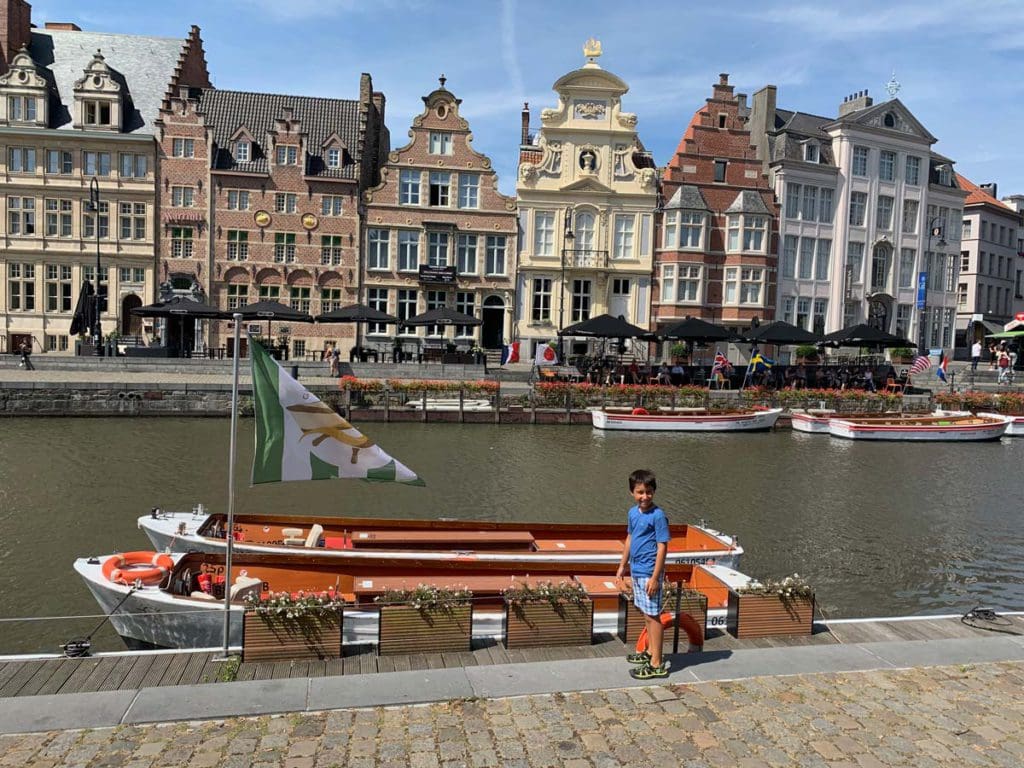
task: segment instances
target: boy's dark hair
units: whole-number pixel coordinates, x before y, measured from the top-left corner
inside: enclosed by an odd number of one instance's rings
[[[629,479],[629,490],[633,491],[636,486],[642,484],[648,487],[652,492],[656,490],[657,483],[655,474],[652,471],[644,469],[637,469],[630,474]]]

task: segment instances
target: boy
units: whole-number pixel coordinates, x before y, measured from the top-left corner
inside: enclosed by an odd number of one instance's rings
[[[628,560],[632,581],[635,606],[644,614],[648,638],[648,651],[629,655],[626,660],[639,666],[629,672],[633,678],[642,680],[665,677],[669,674],[662,658],[663,628],[660,620],[665,559],[670,538],[668,522],[664,512],[654,504],[653,498],[656,490],[656,478],[653,472],[641,469],[633,472],[629,478],[629,489],[636,503],[629,511],[627,533],[623,555],[615,577],[621,580]]]

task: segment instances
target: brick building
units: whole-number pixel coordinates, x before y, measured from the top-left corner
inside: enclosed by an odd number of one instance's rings
[[[380,161],[389,149],[389,136],[384,124],[384,96],[373,91],[371,77],[363,73],[357,100],[230,91],[210,88],[182,88],[169,101],[159,120],[160,296],[191,295],[228,311],[266,298],[315,315],[356,302],[359,274],[360,192],[377,181]],[[276,342],[286,338],[292,356],[301,357],[355,336],[352,325],[279,324],[271,329]],[[197,321],[185,325],[183,344],[191,350],[226,349],[233,341],[230,321]],[[166,326],[167,340],[176,346],[181,331],[172,322]]]
[[[422,343],[440,345],[443,338],[468,347],[474,344],[494,349],[512,336],[517,242],[516,200],[498,193],[498,178],[489,158],[473,150],[469,124],[459,113],[461,102],[446,87],[442,76],[439,87],[423,98],[425,110],[412,121],[409,144],[388,154],[379,185],[363,193],[366,213],[362,299],[372,307],[398,316],[402,320],[429,310],[446,306],[483,319],[483,326],[457,326],[451,331],[441,326],[401,327],[399,334],[408,351]],[[381,347],[394,331],[393,327],[370,325],[366,340]]]
[[[661,329],[690,316],[723,324],[739,332],[749,330],[753,319],[774,319],[778,212],[773,190],[756,155],[746,123],[747,114],[745,98],[735,96],[727,74],[722,74],[705,105],[695,113],[674,155],[662,174],[663,211],[659,219],[656,247],[653,311],[655,325]]]
[[[70,329],[77,296],[84,281],[95,282],[97,243],[100,251],[102,284],[110,299],[101,319],[103,333],[140,334],[141,322],[130,310],[155,299],[157,247],[156,180],[159,171],[153,125],[171,93],[184,85],[209,86],[199,29],[193,26],[186,38],[176,39],[85,32],[73,24],[46,24],[42,29],[30,27],[31,8],[22,0],[0,0],[0,159],[3,249],[0,253],[0,352],[16,350],[23,341],[38,351],[72,352]],[[90,184],[95,178],[99,191],[99,211],[90,210]]]

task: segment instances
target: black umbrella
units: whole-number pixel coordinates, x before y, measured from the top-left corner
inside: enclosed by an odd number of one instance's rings
[[[228,318],[233,313],[240,313],[244,320],[267,320],[267,340],[271,338],[271,321],[313,323],[314,319],[311,315],[292,308],[279,302],[271,300],[262,300],[242,307],[227,313]]]
[[[821,340],[821,336],[784,321],[775,321],[754,329],[744,337],[746,341],[754,343],[779,345],[800,344],[818,344]]]
[[[398,322],[398,318],[376,309],[360,304],[354,304],[323,314],[316,317],[317,322],[326,323],[350,323],[375,322],[389,324]]]
[[[94,299],[94,290],[91,281],[85,281],[82,286],[73,317],[70,329],[71,335],[84,334],[88,331],[91,336],[95,320],[96,303]]]
[[[569,326],[559,331],[558,336],[586,336],[604,338],[634,338],[653,339],[653,333],[627,322],[623,316],[615,317],[608,314],[602,314],[585,321]]]
[[[481,325],[484,321],[473,316],[459,312],[448,307],[436,308],[399,322],[403,325],[411,326],[446,325]]]
[[[734,340],[737,336],[728,329],[696,318],[690,317],[659,332],[658,335],[664,339],[681,340],[698,343],[703,343]]]
[[[175,296],[168,300],[133,309],[131,313],[144,317],[168,318],[179,317],[179,355],[183,355],[185,351],[185,336],[184,331],[185,319],[210,319],[225,318],[225,313],[214,307],[194,300],[184,296]]]
[[[857,346],[881,348],[902,347],[914,347],[913,342],[864,323],[863,323],[825,335],[823,339],[824,343],[835,346]]]

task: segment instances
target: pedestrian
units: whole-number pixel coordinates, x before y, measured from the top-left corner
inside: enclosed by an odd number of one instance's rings
[[[330,373],[332,377],[336,377],[340,376],[340,351],[336,345],[331,352],[330,367]]]
[[[991,342],[988,348],[989,354],[989,370],[995,370],[998,356],[998,351],[997,346],[995,342]]]
[[[36,370],[30,358],[31,352],[30,346],[23,341],[19,344],[19,349],[21,356],[19,364],[19,367],[29,370]]]
[[[325,346],[322,355],[322,361],[330,368],[332,364],[332,357],[333,349],[332,345],[329,344]]]
[[[616,579],[622,579],[628,561],[632,583],[634,604],[644,614],[648,640],[648,650],[629,654],[626,661],[637,666],[629,672],[634,679],[642,680],[667,677],[669,673],[662,657],[663,645],[663,630],[661,615],[665,562],[670,535],[668,521],[663,511],[653,503],[657,479],[651,470],[638,469],[631,473],[629,480],[629,490],[636,504],[628,511],[627,535],[621,560],[616,573]]]
[[[871,367],[866,367],[863,374],[864,386],[865,391],[875,392],[877,391],[874,379],[873,371]]]
[[[999,371],[998,382],[1000,384],[1008,383],[1011,373],[1010,357],[1008,352],[1004,347],[999,353],[997,365]]]

